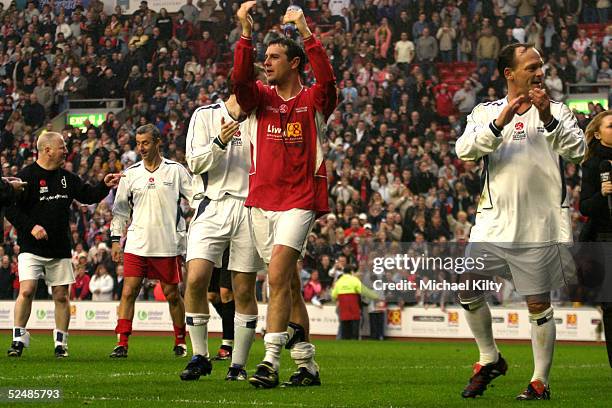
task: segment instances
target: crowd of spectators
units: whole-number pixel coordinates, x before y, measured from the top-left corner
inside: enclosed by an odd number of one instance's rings
[[[328,122],[328,142],[324,144],[332,212],[318,220],[309,239],[302,272],[307,300],[329,300],[330,286],[346,270],[369,270],[365,254],[372,245],[387,246],[402,242],[465,242],[473,225],[480,191],[479,163],[461,162],[454,153],[454,141],[462,134],[466,116],[478,102],[499,99],[505,95],[505,80],[495,66],[500,47],[513,42],[534,42],[543,55],[547,90],[554,99],[564,100],[568,83],[611,82],[612,25],[607,26],[609,1],[513,0],[464,1],[392,0],[293,1],[302,7],[315,35],[323,42],[336,74],[341,102]],[[65,167],[94,182],[109,172],[121,171],[139,159],[135,149],[135,127],[153,122],[164,135],[164,156],[184,163],[186,129],[195,108],[228,97],[227,75],[241,30],[235,16],[239,1],[187,0],[177,13],[170,14],[164,9],[152,10],[145,1],[129,16],[117,5],[111,14],[100,0],[90,0],[86,8],[78,2],[28,1],[24,9],[0,4],[0,162],[3,176],[12,176],[35,159],[35,134],[41,128],[52,129],[48,120],[66,109],[70,100],[89,98],[126,98],[128,108],[120,114],[110,113],[98,127],[86,121],[84,129],[67,126],[62,130],[69,149]],[[118,298],[123,270],[109,259],[109,230],[113,193],[97,206],[74,205],[71,230],[74,243],[73,258],[77,279],[72,291],[73,298],[101,300]],[[254,15],[253,45],[259,62],[263,60],[267,42],[283,33],[279,22],[290,1],[261,1]],[[4,247],[0,248],[0,298],[13,298],[18,283],[16,231],[5,221]],[[564,171],[572,204],[572,218],[577,232],[582,219],[578,211],[580,169],[568,163]],[[457,65],[468,69],[456,87],[444,78]],[[581,127],[603,106],[591,104],[589,113],[577,115]],[[398,272],[384,275],[385,280],[416,279]],[[590,38],[581,23],[601,29]],[[307,68],[303,80],[311,84],[313,76]],[[388,299],[409,303],[420,299]]]

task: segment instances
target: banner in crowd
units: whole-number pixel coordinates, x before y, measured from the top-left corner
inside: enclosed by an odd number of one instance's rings
[[[448,309],[412,307],[405,308],[389,307],[387,311],[386,328],[385,335],[389,337],[462,338],[471,338],[472,336],[461,308],[452,307]],[[602,336],[600,328],[601,315],[596,308],[554,308],[558,340],[591,341],[601,340]],[[114,331],[117,319],[117,302],[72,302],[70,328],[74,330],[103,330]],[[527,309],[499,308],[491,308],[494,336],[499,339],[530,339],[531,327]],[[137,302],[133,323],[133,330],[160,331],[173,331],[167,303],[159,302]],[[317,335],[336,335],[338,330],[338,319],[335,306],[331,305],[320,307],[308,305],[311,333]],[[28,328],[35,329],[54,329],[54,305],[52,301],[34,301]],[[0,329],[12,329],[14,302],[0,300]],[[221,320],[212,307],[209,332],[221,332]],[[264,325],[268,305],[261,304],[259,308],[258,332]]]

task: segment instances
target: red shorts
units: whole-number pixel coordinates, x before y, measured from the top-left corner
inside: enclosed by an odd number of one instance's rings
[[[134,277],[154,279],[158,279],[162,282],[168,284],[178,284],[181,280],[181,273],[182,259],[181,255],[169,257],[148,257],[140,256],[129,253],[124,253],[124,277]]]

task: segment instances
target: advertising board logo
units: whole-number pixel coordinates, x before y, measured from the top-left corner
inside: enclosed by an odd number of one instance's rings
[[[77,310],[77,306],[75,305],[70,305],[70,314],[71,318],[76,317]]]
[[[391,309],[387,311],[387,325],[394,326],[401,326],[401,309]]]
[[[567,314],[566,319],[566,324],[567,328],[577,329],[577,314]]]
[[[519,317],[518,313],[514,312],[510,312],[509,314],[508,312],[508,317],[507,321],[508,323],[508,327],[518,327],[519,323]]]
[[[457,326],[459,323],[459,313],[456,311],[450,311],[452,312],[448,312],[448,324],[452,326]]]
[[[36,313],[37,318],[38,320],[42,320],[45,319],[46,315],[46,311],[44,310],[38,309]]]
[[[146,320],[148,317],[148,313],[146,311],[142,310],[138,312],[138,316],[139,320]]]
[[[85,316],[87,320],[91,320],[95,318],[96,314],[96,312],[92,310],[88,310],[85,312]]]

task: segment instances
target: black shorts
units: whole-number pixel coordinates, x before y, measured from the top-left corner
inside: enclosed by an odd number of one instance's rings
[[[229,257],[229,246],[224,252],[222,260],[222,268],[214,268],[209,286],[208,293],[220,293],[220,288],[224,288],[232,290],[231,273],[228,269]]]

